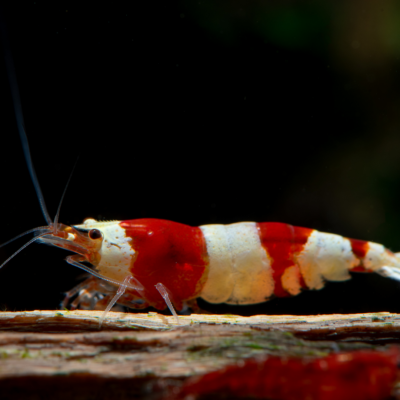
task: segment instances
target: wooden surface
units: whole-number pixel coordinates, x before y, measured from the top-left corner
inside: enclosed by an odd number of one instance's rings
[[[370,347],[380,343],[396,342],[400,335],[400,315],[387,313],[309,316],[265,316],[242,317],[231,315],[202,315],[180,316],[178,325],[173,317],[153,313],[138,314],[110,313],[100,330],[98,322],[102,312],[90,311],[35,311],[31,312],[0,312],[0,399],[9,399],[77,398],[88,399],[123,399],[135,396],[146,399],[156,398],[162,391],[163,383],[183,380],[187,377],[218,369],[239,359],[266,354],[310,356],[323,356],[335,351]]]

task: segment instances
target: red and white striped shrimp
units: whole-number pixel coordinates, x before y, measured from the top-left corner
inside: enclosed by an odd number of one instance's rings
[[[400,255],[390,251],[380,244],[346,238],[341,236],[281,223],[263,223],[245,222],[228,225],[208,225],[193,227],[170,221],[154,219],[142,219],[122,221],[100,222],[88,218],[83,224],[65,228],[66,235],[61,238],[51,233],[42,237],[40,241],[73,251],[79,254],[66,258],[69,263],[81,267],[81,262],[90,263],[101,278],[106,278],[112,283],[121,283],[128,278],[133,278],[143,286],[139,289],[128,288],[117,302],[132,308],[152,307],[161,310],[167,306],[155,285],[160,283],[166,287],[173,304],[181,310],[185,303],[200,297],[211,303],[222,303],[242,305],[255,304],[267,301],[273,296],[284,297],[297,295],[304,289],[317,290],[323,288],[325,281],[343,281],[351,278],[349,272],[374,272],[400,281]],[[79,291],[82,295],[81,300],[88,299],[99,291],[111,295],[115,289],[103,286],[92,278],[72,292],[68,298]]]

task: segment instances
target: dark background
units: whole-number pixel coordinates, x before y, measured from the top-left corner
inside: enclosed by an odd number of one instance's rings
[[[78,224],[88,217],[103,219],[163,218],[193,225],[247,221],[278,221],[385,244],[391,250],[400,252],[400,6],[395,0],[319,1],[197,1],[166,1],[79,3],[64,1],[2,2],[21,95],[23,109],[33,160],[51,215],[55,214],[60,197],[76,160],[80,157],[61,211],[61,223]],[[0,271],[0,308],[9,310],[58,309],[63,293],[74,286],[82,272],[63,262],[68,252],[36,244],[23,251]],[[4,60],[0,64],[1,117],[0,121],[1,215],[0,243],[32,227],[45,224],[26,167],[18,137]],[[288,299],[277,299],[255,307],[224,307],[216,309],[202,303],[205,309],[235,313],[285,313],[292,314],[382,311],[400,312],[400,283],[376,276],[357,274],[350,282],[328,283],[325,289]],[[1,262],[25,242],[21,240],[0,250]]]

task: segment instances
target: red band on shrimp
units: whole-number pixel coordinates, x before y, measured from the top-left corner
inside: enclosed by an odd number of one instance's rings
[[[349,240],[351,244],[352,250],[355,256],[360,259],[361,263],[361,264],[356,267],[351,269],[351,271],[356,272],[371,272],[365,268],[362,263],[362,262],[366,255],[369,249],[369,242],[355,239],[349,239]]]
[[[267,252],[271,260],[271,266],[275,283],[274,294],[279,297],[287,297],[291,295],[283,288],[281,278],[286,269],[296,264],[295,256],[303,250],[304,246],[307,242],[309,235],[314,231],[306,228],[295,227],[291,225],[280,223],[257,223],[260,234],[261,244]],[[306,289],[306,284],[301,276],[300,285]]]
[[[349,239],[349,240],[351,244],[353,253],[359,258],[362,259],[365,257],[369,249],[369,242],[355,239]]]
[[[178,309],[182,309],[182,301],[198,297],[207,277],[206,269],[208,265],[208,258],[204,238],[200,229],[169,221],[153,219],[140,219],[136,220],[121,221],[120,226],[125,229],[126,235],[132,238],[132,246],[135,252],[135,260],[131,268],[131,273],[146,287],[144,295],[147,301],[158,309],[165,309],[165,302],[155,287],[160,282],[168,288],[171,294],[171,300]]]

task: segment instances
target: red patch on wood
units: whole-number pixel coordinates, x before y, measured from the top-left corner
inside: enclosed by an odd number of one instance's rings
[[[272,261],[271,265],[273,273],[273,277],[275,282],[274,294],[279,297],[287,297],[291,295],[282,287],[281,277],[287,268],[297,264],[295,256],[303,250],[304,246],[307,242],[308,238],[313,231],[312,229],[297,227],[288,224],[280,223],[258,223],[257,226],[259,232],[261,243],[264,248],[267,252]],[[299,283],[305,288],[307,287],[303,278]]]
[[[119,224],[125,231],[127,236],[132,238],[132,247],[136,253],[134,262],[131,268],[131,272],[145,288],[144,294],[138,291],[139,296],[144,297],[150,304],[159,309],[165,309],[165,303],[155,286],[159,282],[166,286],[172,296],[172,300],[178,309],[182,308],[182,301],[191,299],[198,296],[204,284],[201,280],[208,264],[206,245],[202,231],[197,227],[193,227],[170,221],[154,219],[139,219],[123,221]]]
[[[399,350],[393,347],[385,351],[362,350],[332,354],[322,358],[306,359],[290,357],[267,356],[261,359],[253,359],[242,362],[202,376],[189,379],[180,389],[172,392],[166,399],[175,400],[187,398],[194,398],[202,394],[221,393],[233,395],[236,397],[289,400],[383,400],[389,397],[393,388],[397,374],[397,364],[399,357]]]

